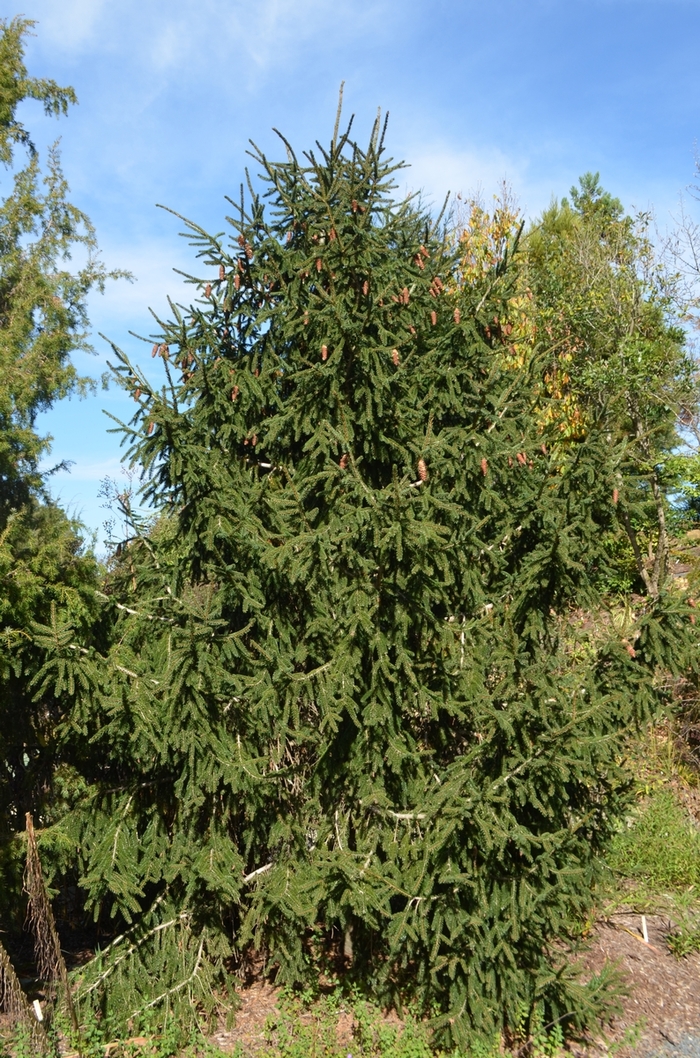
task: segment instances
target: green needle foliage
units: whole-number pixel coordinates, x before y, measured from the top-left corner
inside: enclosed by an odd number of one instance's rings
[[[543,355],[515,368],[501,337],[511,291],[506,247],[500,263],[470,283],[455,283],[459,264],[444,231],[417,199],[394,200],[395,172],[378,123],[365,150],[337,129],[330,146],[273,163],[255,149],[264,189],[234,207],[231,242],[185,222],[202,265],[195,303],[163,324],[153,352],[163,360],[168,383],[158,389],[120,353],[117,373],[139,405],[127,433],[132,463],[143,468],[145,496],[161,513],[153,527],[134,522],[104,589],[114,620],[114,647],[105,657],[75,650],[70,626],[42,632],[48,655],[40,687],[74,688],[73,730],[92,742],[95,758],[90,798],[75,820],[83,861],[83,884],[93,905],[150,930],[183,915],[211,958],[262,950],[281,981],[309,984],[334,957],[382,1003],[410,1000],[457,1044],[522,1022],[523,1008],[571,1030],[600,1011],[605,981],[582,987],[560,944],[589,902],[599,856],[627,802],[628,780],[619,763],[623,737],[659,707],[651,676],[657,665],[681,665],[692,627],[682,604],[661,596],[642,617],[633,650],[611,631],[577,644],[570,611],[592,600],[591,577],[606,560],[601,537],[614,524],[613,489],[621,455],[595,421],[579,441],[546,426]],[[169,929],[157,933],[160,966]],[[182,991],[200,964],[182,969]]]
[[[87,346],[86,298],[91,288],[101,289],[109,276],[99,259],[94,231],[88,218],[70,202],[56,147],[50,150],[45,168],[28,132],[17,118],[17,106],[29,99],[39,101],[48,115],[61,116],[76,99],[72,89],[29,76],[24,63],[25,42],[33,23],[25,18],[0,19],[0,160],[6,172],[0,200],[0,911],[5,922],[25,918],[21,890],[22,853],[15,835],[24,829],[25,812],[32,811],[40,827],[57,819],[74,790],[84,784],[74,768],[83,751],[76,743],[59,748],[56,737],[66,700],[52,691],[36,700],[30,684],[44,660],[43,648],[33,643],[33,623],[50,624],[53,606],[78,629],[83,649],[100,637],[100,605],[94,594],[100,574],[95,558],[85,549],[79,526],[48,498],[38,460],[48,453],[50,440],[36,432],[36,417],[61,397],[90,388],[91,380],[79,377],[70,354]],[[70,259],[75,252],[81,259],[77,266]],[[26,153],[23,165],[15,155]]]
[[[34,428],[37,414],[49,408],[56,399],[94,386],[90,379],[79,377],[69,355],[77,349],[88,349],[86,298],[91,288],[102,290],[107,279],[126,275],[122,272],[108,272],[99,258],[95,233],[88,217],[68,200],[68,186],[61,169],[57,145],[50,149],[45,170],[32,140],[15,115],[18,105],[27,98],[41,101],[47,114],[59,116],[77,101],[72,88],[61,88],[52,81],[29,77],[24,62],[25,38],[35,23],[20,17],[9,21],[0,19],[0,162],[9,169],[15,164],[14,150],[18,144],[29,152],[26,164],[12,173],[12,186],[0,201],[0,442],[0,520],[28,498],[31,488],[40,486],[36,460],[48,449],[48,439],[39,437]],[[78,268],[68,264],[77,251],[82,259]]]

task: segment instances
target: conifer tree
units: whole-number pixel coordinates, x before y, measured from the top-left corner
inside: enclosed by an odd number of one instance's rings
[[[62,718],[62,696],[52,693],[36,701],[31,683],[44,658],[31,641],[33,622],[48,623],[56,603],[79,631],[83,647],[100,640],[99,603],[94,595],[100,568],[82,537],[81,527],[50,499],[39,463],[50,451],[50,438],[39,435],[36,419],[62,397],[91,389],[95,383],[79,376],[70,356],[76,349],[88,350],[87,294],[119,273],[108,273],[99,257],[95,233],[88,217],[71,202],[56,144],[44,162],[17,110],[30,99],[39,102],[47,115],[63,115],[76,100],[74,89],[29,75],[24,62],[26,38],[35,23],[21,17],[0,20],[0,338],[0,912],[6,925],[25,920],[25,902],[21,897],[21,851],[16,835],[24,829],[25,812],[32,810],[39,826],[56,820],[75,776],[71,756],[78,746],[57,747],[56,730]],[[76,250],[85,258],[78,268],[69,260]]]
[[[138,404],[129,427],[130,458],[144,473],[144,495],[161,513],[150,528],[134,518],[104,592],[116,618],[115,645],[107,657],[76,652],[69,625],[44,630],[43,688],[75,679],[74,727],[93,739],[103,760],[79,825],[84,887],[95,908],[111,909],[157,940],[160,967],[169,924],[186,922],[199,942],[168,994],[197,980],[203,956],[260,949],[283,981],[298,982],[317,976],[329,953],[385,1002],[415,999],[456,1042],[515,1023],[526,1009],[579,1028],[600,1006],[601,981],[584,989],[560,944],[589,904],[601,852],[626,802],[628,782],[618,760],[625,732],[658,707],[650,671],[677,658],[691,626],[681,603],[659,600],[644,617],[634,647],[608,629],[593,635],[577,627],[571,613],[592,598],[591,574],[605,558],[600,535],[614,520],[613,492],[620,455],[594,423],[582,439],[568,440],[541,413],[548,394],[537,355],[516,366],[507,348],[510,247],[470,283],[454,283],[459,260],[440,225],[416,198],[392,198],[397,165],[386,157],[379,121],[365,150],[336,127],[330,146],[274,162],[254,148],[263,186],[233,208],[231,242],[185,222],[201,263],[193,306],[175,307],[152,347],[168,377],[160,389],[120,353],[117,373]]]

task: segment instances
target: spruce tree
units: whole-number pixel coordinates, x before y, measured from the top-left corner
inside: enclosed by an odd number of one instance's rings
[[[563,943],[587,907],[606,841],[626,803],[629,782],[618,760],[626,731],[657,708],[650,673],[690,626],[681,604],[655,605],[643,618],[633,647],[609,624],[592,634],[575,621],[576,608],[592,600],[591,577],[605,557],[600,537],[613,522],[618,453],[594,422],[584,438],[568,441],[543,413],[545,367],[536,354],[521,364],[507,348],[511,245],[493,267],[464,283],[447,232],[417,198],[392,198],[398,166],[385,156],[383,128],[376,122],[366,150],[336,128],[330,145],[274,162],[253,148],[261,179],[233,209],[230,241],[185,222],[201,264],[194,303],[161,323],[152,354],[163,360],[168,382],[159,389],[121,353],[116,371],[139,405],[126,433],[158,521],[148,526],[134,518],[104,593],[117,623],[111,655],[89,657],[73,648],[70,627],[55,628],[42,685],[80,673],[72,721],[103,757],[79,824],[84,886],[92,903],[132,921],[141,938],[156,937],[161,968],[168,924],[188,922],[192,959],[171,992],[199,979],[203,943],[210,957],[256,950],[290,984],[316,978],[331,955],[385,1003],[412,1000],[457,1042],[515,1024],[526,1010],[579,1027],[592,1017],[601,985],[581,986]]]

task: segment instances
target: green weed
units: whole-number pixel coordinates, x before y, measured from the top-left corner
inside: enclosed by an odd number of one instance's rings
[[[681,926],[666,939],[670,950],[678,959],[694,952],[700,952],[700,925],[694,926]]]
[[[462,1058],[460,1051],[435,1051],[431,1044],[431,1032],[427,1025],[409,1015],[400,1023],[388,1022],[377,1007],[362,1000],[356,1000],[348,1004],[337,996],[317,998],[312,1004],[306,1004],[298,998],[284,997],[278,1015],[269,1021],[266,1032],[267,1044],[256,1058]],[[343,1040],[338,1038],[338,1020],[341,1015],[350,1015],[352,1019],[351,1038]],[[499,1047],[484,1047],[478,1054],[474,1053],[470,1058],[495,1058]]]
[[[546,1024],[544,1020],[544,1011],[540,1004],[533,1010],[522,1004],[515,1028],[515,1039],[520,1042],[520,1046],[515,1048],[515,1056],[527,1054],[531,1058],[559,1058],[563,1051],[565,1040],[563,1028],[560,1021]]]

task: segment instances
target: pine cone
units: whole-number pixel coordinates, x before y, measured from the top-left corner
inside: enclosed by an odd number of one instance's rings
[[[347,454],[343,454],[339,462],[339,467],[344,470],[347,466],[348,462],[348,458]]]
[[[224,281],[225,277],[225,270],[223,264],[221,264],[219,268],[219,279]]]
[[[362,288],[364,297],[365,296],[367,296],[369,291],[369,284],[368,280],[365,280],[363,284],[363,288]]]
[[[158,344],[154,344],[152,351],[151,356],[154,357],[158,354],[160,350],[160,346]]]
[[[488,467],[488,463],[485,457],[481,459],[481,467],[482,473],[485,477],[487,475]]]
[[[231,400],[234,401],[236,400],[239,394],[239,388],[236,384],[232,390],[231,396]]]
[[[322,347],[321,351],[321,355],[322,361],[326,361],[328,357],[328,349],[325,343]]]
[[[398,367],[400,360],[398,349],[394,349],[392,353],[392,361],[394,366]]]
[[[420,480],[424,482],[427,481],[428,475],[427,467],[424,459],[422,457],[418,462],[417,467],[418,473]]]
[[[454,321],[456,325],[459,325],[461,320],[461,315],[460,310],[457,306],[454,311]]]
[[[205,289],[205,298],[209,298],[211,294],[211,284],[207,282]]]
[[[431,313],[431,321],[433,326],[435,326],[437,322],[437,314],[435,310],[434,309]]]

